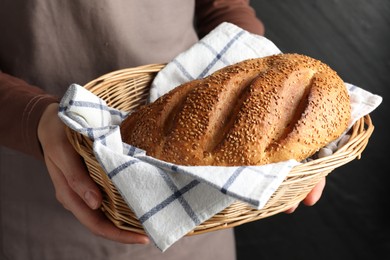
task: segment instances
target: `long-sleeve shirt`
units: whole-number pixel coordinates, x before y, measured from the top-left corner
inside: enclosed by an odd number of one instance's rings
[[[36,131],[41,114],[49,103],[56,102],[70,83],[83,84],[104,73],[118,69],[151,63],[167,62],[176,55],[187,48],[223,21],[232,22],[252,32],[262,34],[263,30],[262,23],[256,18],[254,10],[243,0],[206,1],[170,0],[161,4],[153,0],[132,1],[54,1],[1,1],[0,9],[0,81],[0,144],[39,157],[41,154]]]
[[[69,212],[65,210],[55,198],[55,192],[44,163],[34,158],[43,158],[37,134],[37,128],[41,115],[48,105],[59,100],[72,83],[84,84],[105,73],[124,68],[153,63],[166,63],[193,44],[221,22],[228,21],[254,33],[263,34],[263,26],[246,0],[55,0],[1,0],[0,6],[0,259],[96,259],[187,259],[234,259],[234,239],[232,230],[221,231],[183,238],[162,255],[153,245],[122,245],[93,235]]]

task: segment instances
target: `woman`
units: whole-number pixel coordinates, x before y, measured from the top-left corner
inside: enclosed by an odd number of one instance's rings
[[[153,63],[167,62],[189,47],[223,21],[231,22],[253,33],[264,34],[263,26],[246,0],[178,0],[156,1],[151,0],[91,1],[9,1],[0,2],[0,101],[0,159],[1,169],[0,193],[1,253],[2,259],[168,259],[235,259],[235,249],[233,231],[227,230],[183,238],[163,253],[150,244],[147,237],[116,228],[99,210],[102,198],[98,188],[88,175],[80,157],[73,149],[67,140],[62,122],[57,117],[58,101],[71,83],[83,84],[105,73],[118,69]],[[305,200],[307,204],[314,204],[321,194],[324,182]]]

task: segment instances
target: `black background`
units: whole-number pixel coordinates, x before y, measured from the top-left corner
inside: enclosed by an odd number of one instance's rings
[[[363,259],[390,259],[390,218],[386,215],[390,207],[390,176],[389,169],[390,157],[389,130],[390,112],[389,108],[390,68],[390,0],[384,0],[252,0],[251,4],[265,25],[267,38],[274,42],[283,52],[293,52],[305,54],[323,61],[335,69],[344,80],[383,97],[383,102],[371,115],[375,129],[367,147],[363,152],[360,160],[355,160],[334,170],[327,178],[327,184],[320,200],[316,205],[309,207],[302,205],[292,214],[280,214],[236,227],[237,250],[238,260],[249,259],[328,259],[336,260]]]

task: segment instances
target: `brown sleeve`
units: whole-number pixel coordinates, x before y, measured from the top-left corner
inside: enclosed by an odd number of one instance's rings
[[[0,73],[0,145],[8,147],[39,158],[42,158],[42,153],[39,141],[37,135],[37,129],[40,118],[43,112],[48,105],[55,102],[58,102],[58,99],[46,93],[40,88],[30,85],[24,81],[4,73]]]
[[[196,15],[196,26],[198,31],[199,37],[202,37],[208,33],[222,22],[230,22],[252,33],[263,35],[264,33],[264,26],[260,19],[257,18],[255,11],[250,5],[248,0],[197,0],[195,9]]]

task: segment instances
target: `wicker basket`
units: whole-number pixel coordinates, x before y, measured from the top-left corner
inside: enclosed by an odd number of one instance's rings
[[[292,170],[264,207],[260,210],[254,209],[242,202],[237,201],[197,227],[186,235],[192,235],[236,226],[283,212],[301,201],[323,177],[329,174],[332,170],[360,157],[362,152],[365,148],[374,129],[369,114],[356,122],[350,131],[351,137],[347,143],[332,155],[296,166]],[[106,101],[109,106],[125,111],[130,111],[145,103],[147,98],[150,84],[157,72],[163,68],[165,64],[152,64],[149,65],[115,71],[102,76],[88,83],[84,87]],[[122,198],[116,188],[101,167],[95,158],[92,149],[92,142],[86,137],[67,128],[68,137],[75,148],[84,159],[91,176],[100,187],[103,194],[103,200],[102,209],[115,225],[119,228],[145,234],[142,226]]]

